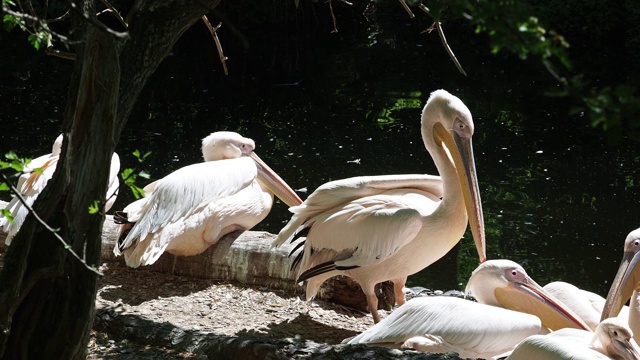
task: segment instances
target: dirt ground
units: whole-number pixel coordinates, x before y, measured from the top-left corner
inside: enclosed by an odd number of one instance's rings
[[[268,289],[239,286],[202,279],[176,276],[147,270],[143,268],[131,269],[120,263],[104,264],[102,269],[105,275],[100,281],[96,307],[112,307],[122,314],[134,314],[161,324],[167,322],[180,328],[231,336],[249,336],[257,338],[275,338],[298,337],[321,343],[335,344],[368,328],[373,324],[371,316],[352,309],[320,301],[305,302],[297,295]],[[90,341],[88,359],[171,359],[198,358],[194,354],[177,352],[171,349],[139,344],[104,333],[94,332]]]

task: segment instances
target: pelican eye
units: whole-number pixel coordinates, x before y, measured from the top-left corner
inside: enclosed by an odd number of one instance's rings
[[[515,281],[520,282],[525,280],[526,274],[522,271],[520,269],[514,268],[510,268],[512,269],[506,269],[505,272],[505,277],[506,277],[508,281]]]
[[[460,137],[465,138],[471,138],[472,134],[472,130],[467,123],[460,118],[461,117],[456,117],[453,124],[453,131],[455,131]]]

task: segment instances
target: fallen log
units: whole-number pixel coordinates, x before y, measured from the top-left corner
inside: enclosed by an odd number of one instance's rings
[[[291,259],[288,255],[295,244],[286,244],[274,250],[270,247],[276,235],[260,231],[238,231],[225,236],[203,253],[195,256],[177,256],[167,253],[163,254],[157,262],[147,268],[154,271],[176,275],[202,278],[251,285],[256,285],[289,291],[295,294],[303,294],[305,288],[295,282],[295,273],[290,270]],[[358,284],[344,276],[339,276],[325,282],[316,297],[321,300],[340,304],[363,311],[367,310],[367,301]],[[112,215],[107,215],[103,226],[102,245],[102,258],[104,262],[124,262],[124,258],[114,256],[113,251],[118,235],[118,225],[114,224]],[[389,281],[376,286],[379,302],[379,309],[389,310],[394,306],[393,286]],[[5,252],[4,240],[7,234],[0,231],[0,253]],[[5,208],[6,202],[0,201],[0,208]]]

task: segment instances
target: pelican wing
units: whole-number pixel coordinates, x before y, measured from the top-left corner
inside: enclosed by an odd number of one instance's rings
[[[397,189],[416,189],[429,194],[435,199],[441,198],[443,190],[441,177],[437,176],[416,174],[417,175],[391,175],[355,177],[328,182],[317,188],[301,205],[289,208],[293,215],[291,221],[282,229],[272,246],[280,246],[309,224],[309,219],[321,217],[325,213],[348,206],[350,202],[366,197],[380,194],[386,191]]]
[[[24,172],[19,179],[16,187],[24,199],[28,206],[32,206],[37,198],[53,175],[59,159],[59,155],[48,154],[37,158],[33,160],[24,168]],[[13,218],[13,222],[9,222],[6,218],[0,216],[0,228],[3,228],[8,234],[5,240],[6,245],[10,245],[13,238],[25,220],[29,212],[16,195],[7,205],[5,209],[11,212]],[[36,169],[40,169],[40,171],[33,171]]]
[[[354,338],[347,340],[349,344],[363,343],[402,347],[410,347],[426,351],[439,352],[457,351],[461,358],[487,358],[498,355],[510,350],[527,337],[538,333],[541,328],[540,320],[535,316],[452,297],[430,297],[414,298],[397,309],[379,323]]]
[[[207,162],[187,166],[177,170],[157,182],[150,196],[139,200],[129,205],[126,210],[134,212],[128,215],[130,221],[136,221],[136,223],[120,246],[121,250],[127,248],[137,239],[144,239],[150,234],[155,233],[167,224],[177,222],[218,198],[234,194],[246,187],[254,180],[257,174],[257,169],[252,159],[248,158],[233,159]],[[161,247],[166,247],[167,244],[156,244]]]
[[[339,268],[370,265],[383,261],[413,240],[422,228],[422,219],[421,214],[430,213],[435,209],[439,201],[430,201],[429,194],[411,190],[400,189],[358,199],[338,208],[322,213],[307,222],[311,228],[306,240],[305,251],[309,252],[308,261],[301,266],[303,270],[331,260]]]

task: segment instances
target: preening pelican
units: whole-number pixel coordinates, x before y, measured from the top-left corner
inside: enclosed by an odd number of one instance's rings
[[[625,303],[630,299],[628,318],[628,324],[634,334],[636,342],[640,341],[640,273],[640,268],[639,264],[640,256],[640,228],[629,233],[625,240],[623,258],[610,288],[602,313],[601,318],[604,319],[611,317],[618,316]]]
[[[516,347],[506,360],[558,360],[565,359],[570,360],[615,359],[636,360],[640,359],[638,346],[632,337],[632,331],[621,318],[610,318],[602,321],[596,328],[595,332],[567,328],[545,335],[535,335],[528,338]]]
[[[133,267],[152,264],[166,251],[172,254],[186,256],[202,253],[224,235],[239,229],[248,230],[264,219],[271,209],[274,194],[289,206],[299,205],[302,201],[289,186],[254,153],[255,144],[252,140],[231,132],[215,132],[203,139],[202,151],[205,162],[186,166],[145,187],[147,193],[145,197],[129,205],[114,217],[114,221],[121,224],[119,240],[113,251],[117,255],[124,254],[127,265]]]
[[[421,351],[438,353],[457,352],[461,358],[489,358],[508,352],[524,339],[542,331],[540,319],[532,315],[453,297],[444,296],[414,297],[377,324],[353,338],[342,341],[352,345],[360,343],[398,348],[409,348]]]
[[[274,246],[306,236],[291,253],[304,246],[292,263],[292,269],[298,265],[298,282],[307,280],[306,295],[308,301],[315,296],[321,284],[329,278],[338,275],[347,275],[359,283],[366,296],[369,310],[376,324],[380,319],[377,310],[378,301],[373,288],[378,282],[393,280],[396,303],[401,306],[405,301],[403,290],[407,276],[420,271],[445,255],[462,237],[469,221],[481,263],[486,260],[484,225],[472,148],[473,123],[470,111],[460,99],[443,90],[437,90],[432,93],[422,113],[422,135],[424,143],[434,161],[440,176],[418,175],[393,175],[357,177],[330,182],[321,186],[300,205],[290,209],[294,215],[275,240]]]
[[[591,331],[588,325],[568,307],[546,291],[527,275],[526,271],[518,263],[505,259],[486,261],[475,269],[468,282],[465,292],[475,297],[477,301],[481,303],[505,308],[535,315],[541,320],[543,326],[553,331],[563,328],[576,328]]]
[[[52,177],[58,162],[62,147],[63,137],[61,133],[54,142],[51,153],[38,157],[25,166],[16,187],[28,205],[31,207],[39,195]],[[4,231],[8,233],[5,242],[9,246],[12,239],[18,231],[29,212],[16,195],[9,203],[5,209],[11,212],[13,220],[12,222],[0,215],[0,228],[4,228]],[[120,163],[118,155],[114,152],[112,158],[105,206],[103,211],[108,211],[116,200],[119,183],[118,178]],[[35,169],[41,169],[36,172]]]
[[[520,342],[531,335],[548,333],[549,324],[564,323],[570,326],[587,326],[581,324],[579,319],[566,321],[574,316],[562,303],[555,301],[529,277],[521,266],[511,260],[488,260],[477,268],[469,279],[466,291],[477,298],[478,302],[443,296],[425,297],[414,298],[394,311],[379,323],[354,338],[345,340],[349,344],[362,343],[414,349],[431,352],[457,352],[461,358],[490,358],[509,352]],[[511,300],[506,302],[499,301],[506,296]],[[524,306],[513,307],[514,302]]]

